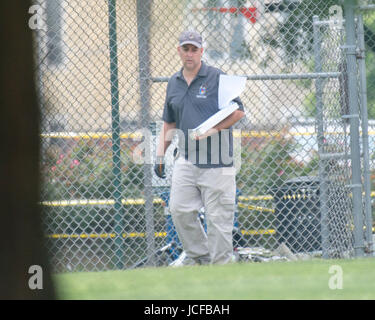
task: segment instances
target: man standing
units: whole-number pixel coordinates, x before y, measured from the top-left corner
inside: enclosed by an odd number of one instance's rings
[[[233,163],[233,145],[232,126],[244,116],[243,105],[238,97],[234,101],[239,105],[238,109],[202,136],[192,137],[191,131],[219,110],[218,105],[218,96],[219,76],[224,73],[216,68],[206,65],[201,59],[203,54],[202,39],[201,35],[194,31],[186,31],[181,33],[177,50],[182,62],[182,69],[171,77],[168,83],[166,98],[163,114],[163,125],[158,143],[154,172],[161,178],[165,178],[164,167],[164,155],[171,142],[173,135],[177,132],[179,136],[179,147],[180,155],[175,163],[173,171],[169,207],[176,230],[187,256],[199,264],[217,263],[223,264],[231,261],[233,252],[232,235],[235,205],[235,195],[236,191],[235,174]],[[204,206],[207,224],[207,235],[198,218],[198,212]]]

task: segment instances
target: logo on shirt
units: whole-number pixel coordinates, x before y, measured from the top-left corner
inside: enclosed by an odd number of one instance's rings
[[[203,84],[202,84],[199,89],[198,95],[195,96],[198,98],[207,98],[206,93],[207,93],[207,89],[205,85]]]

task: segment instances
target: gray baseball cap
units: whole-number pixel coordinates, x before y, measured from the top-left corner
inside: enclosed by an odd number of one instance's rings
[[[202,48],[202,37],[198,32],[194,31],[185,31],[181,33],[179,39],[179,45],[182,46],[186,44],[191,44],[199,48]]]

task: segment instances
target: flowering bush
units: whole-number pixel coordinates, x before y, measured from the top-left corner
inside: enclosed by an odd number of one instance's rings
[[[256,195],[260,195],[269,194],[272,188],[279,187],[287,180],[295,177],[315,174],[318,167],[317,160],[317,156],[308,163],[302,163],[297,161],[292,155],[300,146],[295,142],[293,138],[281,133],[275,137],[243,138],[242,143],[242,160],[241,169],[237,177],[238,185],[243,194]],[[241,183],[241,181],[246,181],[246,184]]]
[[[111,141],[107,140],[73,140],[61,147],[56,141],[45,150],[42,170],[43,188],[42,200],[46,200],[87,199],[109,199],[113,198],[114,187],[113,184],[114,176],[112,170],[112,154]],[[143,177],[142,166],[134,164],[131,160],[131,151],[133,146],[125,144],[122,146],[121,157],[122,182],[125,187],[124,190],[124,196],[139,196],[142,189],[142,181]]]

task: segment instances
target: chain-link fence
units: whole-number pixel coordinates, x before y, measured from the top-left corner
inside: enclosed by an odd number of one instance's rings
[[[170,179],[173,167],[173,147],[169,148],[167,155],[167,179],[162,181],[153,175],[152,168],[156,140],[160,127],[168,78],[182,67],[176,50],[178,34],[185,29],[195,29],[202,34],[204,41],[204,61],[232,75],[247,76],[247,86],[241,97],[247,115],[237,125],[234,133],[237,174],[237,205],[234,234],[235,247],[260,247],[272,250],[284,243],[294,252],[321,253],[323,257],[361,256],[372,248],[371,176],[375,169],[373,162],[374,132],[367,128],[367,113],[371,119],[375,117],[375,99],[374,92],[375,12],[369,4],[362,11],[334,0],[256,1],[232,0],[132,0],[36,0],[31,15],[35,27],[37,78],[42,116],[42,166],[43,188],[41,196],[48,249],[56,271],[77,270],[101,270],[170,263],[181,253],[168,209]],[[366,52],[366,65],[361,62]]]
[[[373,188],[374,168],[373,162],[374,156],[374,123],[372,119],[374,119],[375,103],[373,92],[375,87],[375,76],[372,71],[374,67],[375,47],[375,8],[374,1],[359,1],[357,9],[358,14],[355,21],[356,25],[357,38],[356,46],[357,50],[358,74],[359,107],[362,133],[361,145],[363,180],[364,197],[363,206],[365,230],[365,246],[367,246],[367,252],[373,253],[374,249],[374,228],[373,223],[375,216],[374,206],[372,205],[375,194],[372,193]]]

